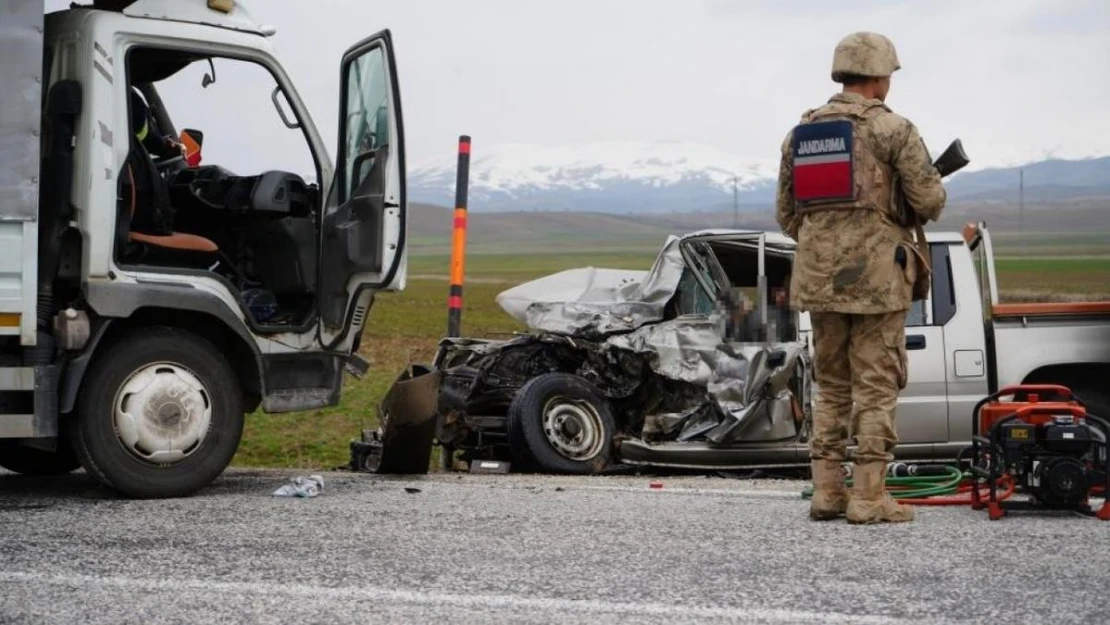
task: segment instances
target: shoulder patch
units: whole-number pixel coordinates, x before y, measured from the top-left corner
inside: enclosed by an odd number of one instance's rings
[[[798,125],[794,130],[792,141],[793,179],[793,190],[795,199],[800,202],[849,200],[854,198],[853,128],[851,121],[837,120]]]

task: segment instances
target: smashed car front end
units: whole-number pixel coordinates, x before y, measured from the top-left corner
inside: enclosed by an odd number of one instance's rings
[[[775,306],[770,293],[787,285],[793,245],[760,233],[710,232],[668,239],[649,271],[634,272],[586,268],[565,271],[509,289],[497,297],[503,310],[529,327],[529,332],[506,340],[451,338],[442,340],[431,368],[439,376],[434,438],[443,449],[444,468],[469,467],[474,461],[493,460],[527,466],[535,452],[514,428],[522,429],[521,398],[527,386],[541,377],[559,376],[570,387],[586,383],[599,411],[611,417],[609,464],[639,464],[699,468],[803,464],[812,376],[804,329],[794,312]],[[552,422],[537,414],[533,423],[551,436]],[[606,468],[595,462],[588,470],[594,472]],[[538,403],[529,409],[543,412]]]

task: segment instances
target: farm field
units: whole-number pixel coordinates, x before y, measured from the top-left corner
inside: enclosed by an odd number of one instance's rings
[[[445,334],[448,258],[445,253],[422,253],[409,257],[409,281],[405,292],[381,295],[372,309],[361,349],[372,365],[365,379],[346,378],[342,403],[334,408],[312,412],[281,415],[249,414],[243,441],[233,464],[239,466],[329,469],[348,462],[348,444],[364,428],[375,427],[376,405],[397,375],[411,363],[430,362],[438,340]],[[642,237],[632,241],[614,241],[612,246],[583,247],[581,240],[559,253],[526,253],[509,246],[499,248],[490,240],[480,241],[482,253],[471,253],[467,259],[462,333],[482,337],[502,336],[525,329],[503,313],[494,300],[498,293],[518,283],[569,268],[591,266],[624,269],[648,269],[664,240],[661,235],[649,243]],[[1076,236],[1082,245],[1068,246],[1068,235],[1053,236],[1047,245],[1036,245],[1022,236],[999,236],[996,248],[997,266],[1003,299],[1029,301],[1059,299],[1110,299],[1110,243],[1110,234],[1103,236],[1088,234]],[[558,250],[560,245],[536,245],[533,249]]]

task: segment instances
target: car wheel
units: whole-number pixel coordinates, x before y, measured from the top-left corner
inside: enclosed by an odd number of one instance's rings
[[[138,498],[165,498],[189,495],[210,483],[226,468],[238,447],[244,423],[243,401],[237,375],[220,351],[210,342],[190,332],[168,328],[150,328],[122,339],[94,361],[83,384],[74,439],[76,451],[87,471],[104,484],[128,496]]]
[[[609,463],[612,456],[612,440],[615,429],[614,420],[607,401],[585,380],[577,376],[561,373],[550,373],[533,378],[516,393],[509,407],[509,438],[515,464],[533,465],[541,471],[571,474],[589,474],[601,472]]]
[[[57,447],[55,451],[50,451],[19,445],[15,440],[0,440],[0,467],[19,474],[37,476],[63,475],[80,468],[81,464],[68,440],[59,437],[57,441]]]

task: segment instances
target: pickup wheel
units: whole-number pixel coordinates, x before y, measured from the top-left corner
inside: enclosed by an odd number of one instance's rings
[[[81,464],[68,440],[60,437],[57,441],[57,447],[55,451],[49,451],[20,445],[14,440],[0,440],[0,467],[19,474],[36,476],[61,475],[69,473],[79,468]]]
[[[607,401],[585,380],[577,376],[561,373],[548,373],[529,380],[515,395],[508,409],[508,432],[514,464],[533,465],[541,471],[568,474],[586,474],[599,473],[609,464],[612,454],[612,441],[615,430],[614,420]]]
[[[98,357],[82,385],[74,446],[86,470],[105,485],[133,498],[162,498],[186,496],[209,484],[226,468],[238,447],[244,423],[242,395],[237,375],[220,351],[210,342],[190,332],[157,326],[123,338]]]
[[[1104,391],[1099,391],[1092,388],[1077,388],[1072,390],[1084,403],[1087,409],[1091,414],[1110,420],[1110,396]]]

